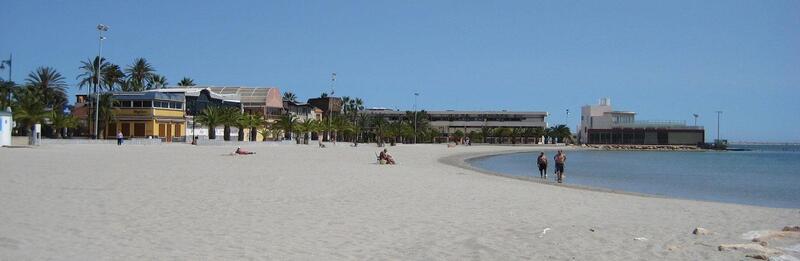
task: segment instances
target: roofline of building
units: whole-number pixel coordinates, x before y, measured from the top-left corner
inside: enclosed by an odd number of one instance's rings
[[[464,111],[446,110],[444,111],[425,111],[428,115],[439,114],[451,115],[470,114],[490,114],[513,115],[517,115],[521,114],[530,115],[540,115],[547,116],[548,114],[547,112],[539,111]],[[386,110],[366,110],[361,112],[369,113],[380,114],[382,113],[387,114],[405,114],[406,111]]]

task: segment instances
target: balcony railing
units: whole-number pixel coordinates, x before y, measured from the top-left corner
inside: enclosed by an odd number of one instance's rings
[[[613,124],[613,127],[622,128],[655,128],[678,129],[704,129],[700,126],[687,125],[685,121],[670,121],[648,120],[643,121],[637,121],[630,123],[619,123]]]

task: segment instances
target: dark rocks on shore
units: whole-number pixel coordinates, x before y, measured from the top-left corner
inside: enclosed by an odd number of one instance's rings
[[[591,144],[584,147],[605,150],[637,150],[660,151],[700,151],[704,150],[697,146],[685,145],[633,145],[611,144]]]

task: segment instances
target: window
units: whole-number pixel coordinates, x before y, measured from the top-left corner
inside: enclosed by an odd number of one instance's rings
[[[149,108],[153,107],[152,106],[152,102],[150,101],[143,101],[142,104],[143,104],[142,107]]]
[[[141,108],[142,106],[142,101],[133,101],[133,106],[131,107],[137,108]]]

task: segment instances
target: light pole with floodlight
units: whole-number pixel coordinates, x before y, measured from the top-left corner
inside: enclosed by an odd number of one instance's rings
[[[98,128],[99,114],[99,93],[100,79],[102,60],[102,42],[107,38],[103,36],[103,32],[108,31],[109,27],[103,24],[98,24],[97,29],[99,33],[99,38],[98,43],[99,41],[98,56],[98,64],[97,68],[96,73],[95,95],[95,113],[94,132],[95,140],[99,138]]]
[[[414,94],[414,144],[418,143],[417,142],[417,99],[420,93],[416,92]]]

